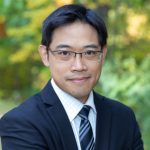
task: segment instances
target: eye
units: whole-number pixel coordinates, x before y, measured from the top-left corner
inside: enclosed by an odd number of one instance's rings
[[[64,56],[68,56],[72,54],[71,53],[70,51],[66,51],[62,50],[64,51],[61,50],[59,52],[58,50],[58,55]]]
[[[90,56],[95,56],[97,53],[98,52],[93,50],[89,50],[85,52],[85,55]]]

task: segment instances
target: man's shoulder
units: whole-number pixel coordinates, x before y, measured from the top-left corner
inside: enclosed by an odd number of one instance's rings
[[[28,98],[23,102],[11,110],[9,111],[5,114],[4,115],[3,117],[2,115],[2,119],[5,118],[13,118],[11,119],[16,118],[25,119],[25,118],[34,116],[36,112],[37,113],[38,112],[38,108],[41,104],[39,103],[41,103],[41,99],[39,93],[36,94]]]
[[[39,93],[35,95],[30,97],[27,99],[21,104],[15,108],[4,114],[0,120],[0,136],[6,138],[4,137],[9,137],[14,140],[17,139],[18,141],[21,140],[28,141],[33,138],[33,139],[40,140],[36,142],[40,142],[43,140],[41,136],[42,133],[44,135],[45,132],[48,131],[48,125],[47,127],[48,121],[48,115],[46,115],[47,107],[43,101],[40,94]]]
[[[112,110],[113,113],[119,113],[120,115],[123,114],[129,113],[133,114],[133,112],[132,108],[125,104],[115,99],[112,99],[101,95],[97,93],[95,93],[95,96],[97,100],[98,100],[100,105],[103,105],[100,107],[106,107],[104,108]]]
[[[118,125],[118,128],[122,126],[123,128],[127,121],[128,123],[128,127],[133,127],[136,123],[136,118],[134,113],[132,109],[128,106],[116,100],[103,96],[102,96],[98,94],[96,94],[96,97],[99,102],[97,102],[98,106],[98,108],[96,105],[96,107],[98,111],[99,115],[101,114],[106,118],[110,115],[113,122],[117,127]]]

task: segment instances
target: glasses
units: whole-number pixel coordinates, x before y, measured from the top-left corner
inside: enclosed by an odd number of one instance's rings
[[[89,50],[81,52],[77,52],[65,50],[57,50],[53,51],[49,49],[49,52],[55,56],[56,58],[57,59],[63,61],[67,61],[71,60],[76,57],[77,54],[81,56],[82,59],[90,61],[98,61],[100,60],[102,55],[102,51]]]

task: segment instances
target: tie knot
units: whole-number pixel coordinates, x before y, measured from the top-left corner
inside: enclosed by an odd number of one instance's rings
[[[84,106],[79,113],[79,116],[84,119],[88,119],[89,112],[90,110],[90,106],[86,105],[84,105]]]

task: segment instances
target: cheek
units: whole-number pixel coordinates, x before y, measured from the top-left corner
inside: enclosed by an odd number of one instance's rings
[[[101,73],[101,65],[98,65],[94,67],[93,68],[91,71],[93,75],[93,79],[94,79],[96,83],[99,78]]]
[[[50,64],[50,68],[52,77],[59,78],[63,78],[64,77],[66,72],[68,71],[67,67],[60,63],[55,63],[51,62]]]

